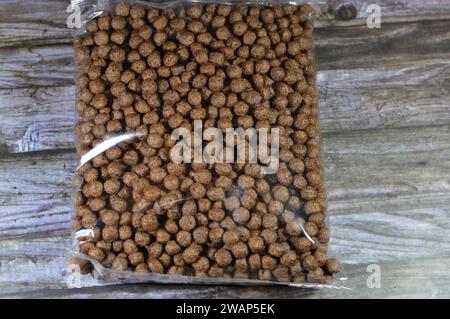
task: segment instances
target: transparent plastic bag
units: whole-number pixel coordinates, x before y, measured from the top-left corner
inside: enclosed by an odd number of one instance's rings
[[[74,39],[77,70],[77,110],[80,117],[75,129],[80,160],[73,198],[74,256],[91,264],[99,278],[105,282],[124,282],[270,284],[284,284],[299,287],[332,287],[333,275],[340,270],[339,262],[327,256],[329,233],[326,216],[326,197],[323,185],[323,167],[321,159],[313,43],[313,14],[310,6],[290,1],[231,3],[208,1],[202,3],[181,1],[163,2],[139,1],[75,1],[71,2],[82,14],[83,27]]]

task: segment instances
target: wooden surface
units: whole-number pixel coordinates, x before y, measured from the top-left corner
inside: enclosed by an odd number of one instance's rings
[[[332,235],[331,252],[344,263],[344,271],[336,283],[351,289],[332,289],[310,290],[282,287],[253,287],[170,285],[126,285],[68,289],[65,283],[66,254],[70,243],[70,199],[71,181],[76,163],[72,134],[75,115],[71,31],[65,27],[67,1],[18,1],[0,0],[0,297],[104,298],[202,298],[207,297],[370,298],[416,297],[421,298],[450,297],[450,147],[450,0],[376,0],[382,11],[382,29],[368,29],[365,24],[367,5],[373,1],[346,1],[355,5],[356,18],[345,20],[338,1],[312,1],[318,13],[316,36],[316,48],[323,145]],[[381,288],[368,288],[366,282],[369,275],[366,267],[375,263],[381,267]]]

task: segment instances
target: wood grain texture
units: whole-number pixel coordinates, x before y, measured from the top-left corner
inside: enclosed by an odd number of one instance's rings
[[[65,27],[67,0],[24,1],[2,0],[0,14],[0,297],[99,298],[204,298],[211,297],[260,298],[339,298],[343,297],[382,298],[386,297],[421,298],[450,297],[450,261],[448,254],[450,247],[450,57],[450,1],[392,0],[377,1],[382,11],[382,28],[378,30],[365,28],[366,6],[374,1],[353,0],[358,18],[347,21],[338,20],[337,9],[342,1],[312,0],[317,14],[316,43],[323,146],[332,234],[331,253],[344,262],[344,271],[339,275],[347,280],[337,282],[353,290],[320,289],[310,290],[281,287],[252,287],[172,285],[127,285],[74,289],[65,289],[66,254],[70,245],[70,202],[71,182],[77,159],[72,147],[72,128],[75,120],[71,31]],[[382,284],[380,289],[366,288],[368,263],[381,265]],[[96,283],[91,277],[85,277],[82,282],[86,285]]]
[[[450,19],[441,20],[386,24],[379,29],[369,29],[364,26],[332,27],[315,29],[315,43],[317,62],[317,68],[320,70],[362,68],[374,69],[373,68],[407,64],[426,60],[433,60],[450,61],[450,31],[448,27]]]
[[[66,268],[67,262],[65,255],[70,242],[70,235],[68,230],[64,232],[48,233],[42,236],[31,235],[0,240],[0,280],[1,294],[17,293],[17,292],[34,290],[42,288],[60,288],[65,287],[64,282],[63,272]]]
[[[71,45],[53,45],[49,46],[20,48],[6,48],[0,49],[0,54],[2,58],[0,62],[0,71],[2,75],[0,79],[0,90],[8,89],[38,87],[52,87],[71,84],[75,83],[74,77],[73,56],[73,50]]]
[[[343,276],[359,278],[350,285],[365,285],[366,274],[362,268],[368,263],[385,264],[389,269],[389,285],[397,280],[408,287],[416,280],[412,274],[412,265],[408,274],[402,265],[409,259],[423,264],[427,260],[447,256],[450,246],[450,167],[450,126],[442,126],[421,128],[374,130],[324,134],[323,142],[327,191],[329,195],[330,226],[332,230],[331,254],[338,257],[347,265]],[[0,252],[0,281],[9,287],[5,293],[10,293],[64,285],[63,273],[66,263],[64,256],[69,244],[71,178],[76,164],[76,154],[69,152],[31,153],[0,159],[0,165],[3,169],[0,173]],[[195,293],[199,298],[222,292],[224,297],[247,293],[254,290],[238,288],[227,289],[218,288]],[[142,296],[154,297],[158,291],[160,298],[191,293],[192,287],[180,290],[172,287],[166,292],[157,289]],[[436,281],[438,289],[445,289],[439,282],[445,275],[440,268],[431,270],[440,279]],[[83,297],[75,291],[67,291],[57,296]],[[286,290],[286,296],[308,296],[296,291]],[[257,288],[254,296],[262,296],[270,290]],[[405,271],[405,278],[398,278],[391,271]],[[107,288],[101,288],[96,296],[108,296]],[[414,291],[421,296],[432,292]],[[399,295],[406,294],[409,288],[405,288]],[[136,289],[136,294],[144,292]],[[332,293],[327,296],[339,296]]]
[[[363,26],[333,27],[315,30],[315,41],[318,70],[361,68],[370,68],[383,67],[427,60],[446,61],[450,60],[450,31],[448,27],[448,21],[433,21],[389,24],[378,30],[372,30]],[[0,62],[0,71],[3,75],[0,79],[0,89],[8,89],[43,86],[48,87],[74,84],[73,48],[69,38],[69,44],[52,44],[48,43],[43,46],[4,48],[0,49],[0,54],[3,58]]]
[[[0,47],[35,46],[70,43],[70,36],[73,30],[68,29],[65,24],[67,15],[66,10],[69,3],[65,0],[44,0],[24,1],[2,0],[2,11],[0,11]],[[425,20],[448,19],[450,15],[450,5],[449,1],[435,0],[425,1],[419,0],[380,0],[375,2],[380,5],[383,23]],[[311,3],[316,11],[317,21],[316,25],[320,27],[354,25],[365,25],[370,12],[367,12],[367,6],[375,1],[361,0],[354,0],[357,14],[356,18],[349,21],[340,21],[336,19],[337,15],[330,4],[331,0],[311,0],[306,2]]]
[[[49,149],[61,149],[73,147],[73,131],[76,115],[75,107],[74,103],[75,99],[75,86],[58,86],[56,87],[33,87],[17,89],[4,90],[0,90],[0,103],[1,107],[0,118],[0,149],[6,149],[1,154],[26,152]]]
[[[416,127],[432,125],[441,125],[450,123],[450,109],[448,103],[450,99],[450,63],[444,60],[429,60],[412,63],[374,68],[361,68],[318,71],[318,84],[321,126],[323,132],[337,132],[366,129],[378,129],[405,127]],[[57,149],[73,148],[73,127],[76,117],[74,109],[75,89],[72,85],[65,86],[25,88],[5,90],[0,90],[0,104],[2,108],[0,115],[0,148],[6,150],[4,154]]]
[[[448,282],[450,278],[447,270],[450,265],[450,259],[443,257],[420,259],[404,259],[400,262],[394,261],[377,263],[381,270],[381,288],[367,288],[367,279],[369,275],[367,271],[368,261],[360,264],[343,264],[344,270],[340,277],[347,280],[337,280],[336,284],[340,285],[346,289],[303,289],[275,286],[247,286],[175,285],[147,284],[111,285],[74,289],[68,289],[64,272],[66,268],[66,260],[63,256],[66,251],[67,244],[67,235],[61,234],[53,234],[46,237],[38,237],[30,236],[22,240],[14,239],[14,244],[9,240],[3,240],[0,244],[0,248],[8,247],[9,255],[0,255],[0,284],[2,288],[0,298],[111,298],[115,299],[160,298],[284,298],[441,298],[449,297],[450,293]],[[95,279],[83,275],[82,283],[95,284]],[[21,254],[19,259],[14,254]]]
[[[386,24],[381,30],[372,30],[360,26],[320,28],[316,30],[316,48],[322,127],[325,132],[354,129],[417,126],[448,123],[450,115],[446,101],[449,97],[449,74],[450,48],[448,21],[437,21]],[[75,119],[73,107],[74,94],[73,81],[73,52],[68,33],[68,42],[61,45],[57,35],[48,35],[58,38],[56,42],[46,40],[45,45],[37,47],[35,42],[28,43],[32,47],[5,47],[0,50],[0,73],[0,103],[4,106],[0,115],[0,149],[10,153],[70,148],[73,144],[72,129]],[[5,21],[25,21],[22,28],[11,28],[11,33],[29,27],[26,34],[35,35],[33,24],[29,24],[35,14],[45,20],[47,16],[53,17],[53,12],[41,9],[49,3],[34,2],[20,10],[14,9],[17,3],[7,1],[4,7],[12,13],[1,18]],[[55,16],[58,25],[64,21],[59,13]],[[65,9],[62,2],[57,1],[54,8]],[[37,39],[43,39],[42,35],[37,34]],[[18,33],[13,38],[21,38]]]

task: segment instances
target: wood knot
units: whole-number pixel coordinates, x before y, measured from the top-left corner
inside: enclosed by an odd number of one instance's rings
[[[337,20],[350,20],[356,18],[358,11],[356,2],[353,0],[331,0],[330,3],[330,10],[331,12]]]

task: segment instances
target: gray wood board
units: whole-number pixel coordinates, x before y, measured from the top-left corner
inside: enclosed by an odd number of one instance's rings
[[[403,264],[407,262],[425,264],[431,269],[433,260],[447,256],[450,248],[450,191],[450,167],[448,159],[450,155],[450,126],[444,125],[435,127],[370,130],[324,134],[323,145],[332,234],[331,253],[341,259],[352,274],[360,279],[350,285],[364,285],[360,281],[368,275],[362,270],[369,263],[376,263],[409,274]],[[71,180],[76,163],[76,155],[71,152],[21,154],[1,159],[0,192],[0,238],[1,242],[0,273],[0,283],[4,282],[8,288],[5,292],[11,293],[44,287],[61,286],[64,282],[61,274],[65,266],[64,252],[69,248],[70,202]],[[441,281],[445,273],[440,266],[434,265],[441,270],[431,270]],[[412,286],[413,277],[395,279]],[[444,293],[443,286],[434,286],[435,293]],[[394,275],[389,271],[387,284],[391,286]],[[81,296],[71,290],[66,295]],[[100,295],[107,293],[103,288],[98,290]],[[234,294],[223,290],[224,296]],[[431,292],[413,292],[422,295]],[[292,292],[293,296],[299,292]]]
[[[66,10],[69,2],[65,0],[41,0],[27,1],[3,0],[0,15],[0,47],[67,43],[71,32],[65,25],[68,14]],[[317,27],[352,25],[366,25],[366,18],[372,13],[367,11],[368,4],[377,3],[381,9],[382,23],[428,20],[445,19],[450,17],[450,2],[441,0],[432,0],[428,1],[416,0],[387,0],[379,1],[357,0],[312,0],[306,1],[312,4],[316,11],[316,23]],[[342,3],[351,3],[356,10],[356,19],[345,21],[340,20],[337,11]],[[331,3],[338,3],[333,7]]]
[[[311,290],[280,287],[250,287],[171,285],[127,285],[74,289],[66,289],[64,274],[70,235],[70,203],[71,181],[76,164],[76,156],[73,150],[72,128],[75,121],[71,31],[65,27],[67,1],[22,1],[2,0],[0,18],[0,297],[87,298],[91,297],[120,298],[290,297],[294,298],[385,297],[450,297],[449,249],[450,243],[450,95],[449,86],[450,44],[449,39],[450,1],[393,0],[377,1],[382,10],[382,29],[376,30],[365,27],[366,8],[371,1],[353,0],[333,1],[339,5],[333,7],[325,0],[311,1],[317,12],[316,45],[323,145],[332,234],[331,253],[344,262],[344,272],[339,276],[349,278],[342,283],[354,290],[319,289]],[[367,288],[367,265],[373,263],[381,266],[381,289]],[[338,21],[337,9],[343,2],[351,2],[356,6],[357,19]]]
[[[440,125],[450,123],[450,110],[449,106],[450,94],[449,86],[450,80],[450,57],[446,59],[437,59],[423,60],[374,68],[325,69],[318,72],[318,84],[321,126],[324,132],[417,126]],[[4,154],[57,149],[73,148],[73,126],[76,120],[76,114],[74,109],[75,89],[71,84],[66,85],[29,87],[0,90],[0,102],[2,109],[0,116],[0,148],[5,150]]]
[[[450,31],[448,27],[448,20],[429,21],[387,24],[380,29],[369,29],[364,26],[332,27],[316,29],[315,40],[317,59],[317,66],[319,70],[356,68],[372,68],[427,59],[448,60],[450,55],[449,44]],[[0,81],[0,89],[9,89],[30,87],[70,85],[74,83],[73,50],[71,40],[68,36],[66,44],[53,44],[45,41],[40,45],[32,45],[24,47],[8,47],[0,49],[1,60],[0,67],[2,74]],[[33,32],[30,28],[29,33]]]

